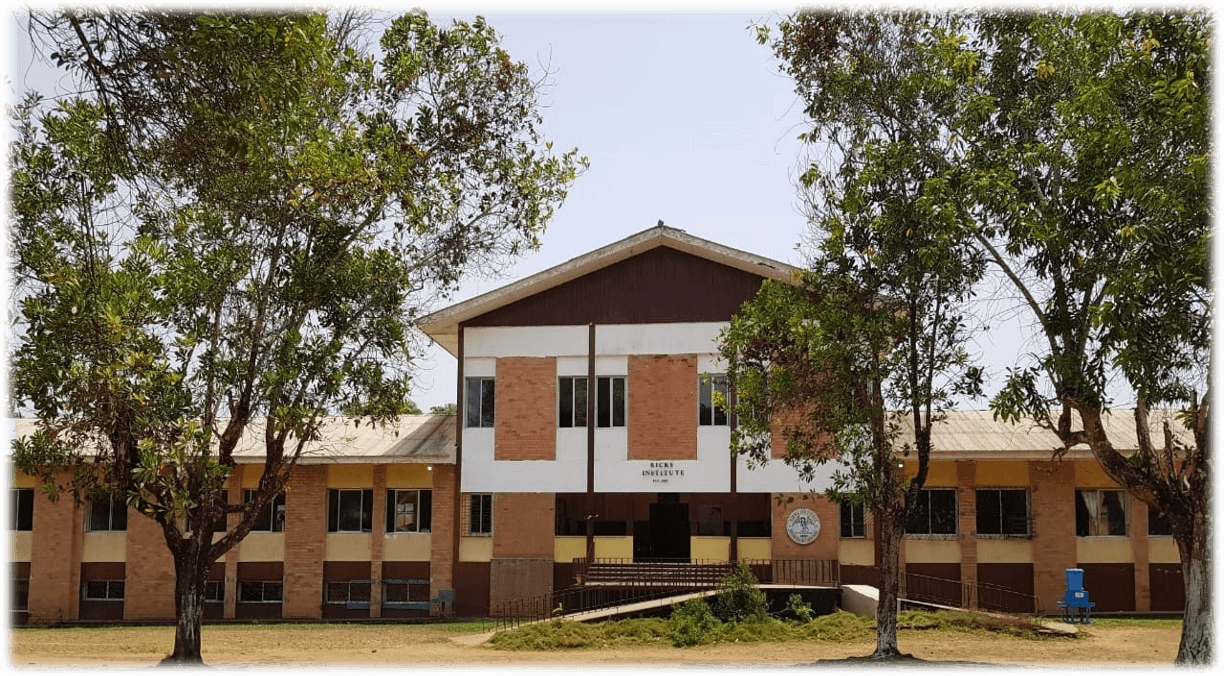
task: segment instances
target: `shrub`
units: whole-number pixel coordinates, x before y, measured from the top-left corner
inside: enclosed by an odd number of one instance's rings
[[[716,613],[719,619],[725,622],[760,622],[766,617],[767,604],[765,594],[759,588],[759,582],[746,563],[740,561],[734,572],[723,578],[719,585],[716,604]]]
[[[719,622],[704,599],[692,599],[674,608],[670,620],[670,635],[673,645],[680,647],[685,647],[699,645],[710,642],[713,634],[718,628]]]
[[[806,623],[811,622],[814,616],[811,605],[805,602],[800,594],[791,594],[788,600],[788,607],[798,621],[802,623]]]

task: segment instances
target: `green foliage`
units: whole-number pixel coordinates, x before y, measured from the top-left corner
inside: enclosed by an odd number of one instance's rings
[[[735,570],[720,581],[715,603],[715,614],[721,621],[742,623],[759,622],[766,618],[767,602],[764,592],[760,589],[758,580],[745,562],[739,561]]]
[[[426,302],[452,292],[464,274],[495,269],[539,244],[539,236],[586,162],[573,151],[556,155],[539,131],[539,80],[500,47],[498,34],[481,19],[439,27],[418,10],[392,20],[377,46],[363,42],[353,15],[56,11],[31,14],[31,31],[83,93],[52,101],[31,96],[14,109],[10,227],[16,332],[11,358],[16,408],[40,418],[40,432],[13,445],[18,466],[79,497],[117,490],[133,508],[158,520],[180,571],[196,571],[200,596],[207,566],[243,538],[266,503],[282,490],[294,461],[328,415],[343,410],[379,424],[416,408],[409,400],[412,324]],[[255,418],[266,420],[263,476],[251,503],[228,505],[224,486],[237,444]],[[238,525],[214,542],[210,526],[240,512]],[[184,520],[201,527],[184,532]]]
[[[810,604],[805,602],[800,594],[791,594],[788,599],[788,608],[799,623],[809,623],[815,617]]]
[[[711,610],[707,602],[703,599],[691,599],[678,606],[674,606],[669,623],[669,637],[674,645],[678,647],[685,647],[705,644],[712,641],[712,633],[720,627],[721,623]]]
[[[813,641],[843,644],[869,641],[873,638],[875,620],[841,611],[802,622],[787,622],[771,618],[759,622],[741,623],[720,623],[705,603],[698,600],[676,606],[670,619],[635,619],[589,624],[550,621],[533,624],[497,633],[490,642],[495,649],[516,651],[531,650],[543,651],[670,645],[687,647],[725,643],[738,643]],[[905,611],[898,615],[901,631],[944,632],[984,637],[1006,637],[1034,640],[1064,640],[1064,636],[1038,631],[1039,627],[1031,622],[1013,618],[997,618],[983,614]]]
[[[455,403],[449,403],[444,405],[431,406],[429,413],[435,415],[455,415],[458,411]]]

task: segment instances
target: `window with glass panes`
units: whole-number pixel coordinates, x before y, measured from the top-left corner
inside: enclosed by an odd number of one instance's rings
[[[285,523],[285,494],[280,494],[262,508],[257,517],[250,532],[283,532]],[[244,504],[253,501],[256,491],[252,489],[243,489],[243,496]]]
[[[702,426],[721,426],[728,425],[728,419],[725,406],[715,402],[714,392],[721,393],[721,398],[724,403],[729,401],[729,382],[724,374],[712,374],[699,377],[699,400],[698,423]]]
[[[1127,536],[1126,496],[1121,490],[1075,490],[1076,506],[1076,535],[1081,537],[1096,536]]]
[[[490,428],[494,426],[495,400],[495,378],[465,378],[465,426],[471,428]]]
[[[387,494],[386,519],[386,533],[409,532],[430,532],[432,513],[432,491],[416,489],[388,489]]]
[[[373,489],[329,489],[328,526],[328,532],[337,533],[372,532]]]
[[[89,518],[88,522],[89,530],[94,532],[107,531],[126,531],[127,519],[127,507],[123,500],[113,496],[91,501],[89,508]]]
[[[1028,494],[1025,489],[978,489],[976,493],[976,527],[978,535],[996,535],[1025,536],[1029,535]]]
[[[911,508],[905,532],[912,535],[948,535],[957,533],[957,505],[955,489],[924,489],[919,492],[916,502]]]
[[[15,531],[32,531],[34,503],[34,488],[13,488],[11,494],[12,501],[11,510],[11,529]]]

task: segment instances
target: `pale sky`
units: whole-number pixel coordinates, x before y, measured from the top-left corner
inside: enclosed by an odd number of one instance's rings
[[[552,87],[543,99],[543,132],[559,151],[576,146],[591,161],[542,237],[542,249],[519,260],[499,278],[471,278],[438,309],[510,283],[656,225],[659,220],[701,238],[799,266],[803,260],[796,246],[808,227],[798,208],[794,178],[802,148],[796,137],[803,129],[802,108],[768,48],[756,43],[753,22],[774,22],[779,16],[762,3],[704,4],[701,10],[673,3],[623,5],[629,9],[563,13],[552,7],[485,3],[455,10],[455,4],[423,3],[436,23],[482,15],[503,35],[503,45],[513,57],[541,73],[545,64],[552,73]],[[977,337],[971,348],[995,377],[986,387],[989,395],[1002,383],[1003,367],[1013,364],[1018,354],[1038,347],[1023,329],[1023,321],[1011,321]],[[415,361],[419,370],[413,399],[423,410],[455,401],[455,360],[436,346],[429,345]],[[7,56],[10,97],[27,86],[45,90],[52,85],[45,70],[30,69],[17,19],[10,13]],[[395,13],[411,6],[376,5],[380,11]],[[968,408],[985,408],[985,400],[969,403]],[[286,7],[255,2],[243,6]]]

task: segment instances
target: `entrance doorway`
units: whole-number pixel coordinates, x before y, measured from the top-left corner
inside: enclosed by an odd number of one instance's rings
[[[649,504],[649,522],[635,522],[634,541],[634,560],[658,560],[689,561],[691,555],[689,513],[689,505],[681,502],[679,493],[660,493],[657,502]]]

